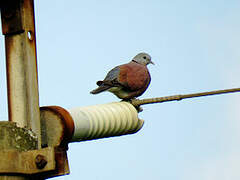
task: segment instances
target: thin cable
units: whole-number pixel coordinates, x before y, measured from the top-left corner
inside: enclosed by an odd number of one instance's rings
[[[203,96],[216,95],[228,93],[240,92],[240,88],[233,88],[231,89],[219,90],[206,92],[196,93],[181,95],[177,95],[161,97],[156,98],[142,99],[143,100],[135,99],[131,100],[132,105],[137,107],[138,106],[148,104],[159,103],[171,101],[179,101],[183,99],[190,98],[199,97]]]

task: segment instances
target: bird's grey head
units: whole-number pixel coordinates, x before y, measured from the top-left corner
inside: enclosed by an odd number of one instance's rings
[[[149,54],[145,53],[140,53],[138,54],[131,60],[135,62],[143,65],[154,64],[151,60],[151,56]]]

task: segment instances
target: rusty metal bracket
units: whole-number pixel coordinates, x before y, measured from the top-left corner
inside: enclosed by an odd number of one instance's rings
[[[74,124],[73,120],[71,116],[67,110],[61,107],[57,106],[43,106],[45,107],[40,107],[41,130],[42,143],[42,147],[55,146],[60,147],[64,149],[68,149],[68,143],[71,141],[74,129]]]
[[[35,174],[39,177],[45,178],[54,177],[62,175],[69,174],[70,173],[68,164],[66,151],[61,149],[57,147],[48,147],[42,149],[36,150],[24,151],[22,152],[14,150],[8,150],[0,151],[0,175],[9,174],[17,174],[30,175],[33,177]]]
[[[16,123],[7,121],[0,121],[0,179],[7,175],[18,174],[25,176],[37,177],[46,178],[53,177],[68,174],[70,173],[69,168],[67,156],[66,148],[61,147],[53,145],[53,144],[48,147],[40,149],[36,149],[37,145],[37,141],[36,136],[32,131],[26,128],[17,127]]]
[[[32,174],[55,170],[56,165],[55,158],[55,152],[54,148],[50,147],[46,148],[45,148],[37,150],[33,150],[22,152],[21,152],[14,150],[8,150],[0,151],[0,160],[1,158],[0,165],[0,174],[9,173]]]

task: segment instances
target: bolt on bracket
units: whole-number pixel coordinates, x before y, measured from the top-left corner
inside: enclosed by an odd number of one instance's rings
[[[48,171],[55,170],[56,165],[55,158],[55,151],[53,147],[49,147],[47,148],[42,148],[44,149],[25,151],[21,152],[14,150],[8,150],[0,151],[0,160],[1,158],[0,165],[0,174],[11,173],[29,174],[34,174]]]

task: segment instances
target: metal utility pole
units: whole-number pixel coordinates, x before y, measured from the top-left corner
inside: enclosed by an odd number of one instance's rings
[[[56,134],[51,134],[51,130],[45,128],[44,119],[40,121],[40,114],[38,88],[37,62],[36,57],[36,47],[34,13],[34,7],[33,0],[0,0],[2,28],[3,34],[5,37],[6,61],[8,102],[9,121],[0,121],[0,180],[20,180],[37,179],[41,180],[46,178],[69,174],[69,169],[66,151],[67,149],[67,142],[63,141],[62,135],[55,139]]]
[[[40,127],[40,116],[39,105],[38,86],[37,71],[36,48],[35,30],[34,15],[34,9],[33,0],[10,0],[4,4],[1,10],[2,22],[2,27],[5,38],[6,57],[7,77],[8,106],[9,112],[9,121],[15,122],[21,127],[26,127],[32,130],[37,135],[38,139],[38,147],[39,149],[41,144]]]
[[[6,150],[13,149],[23,151],[41,148],[41,138],[39,102],[37,72],[36,49],[34,13],[34,9],[33,0],[3,0],[1,3],[2,30],[5,37],[6,61],[7,73],[7,83],[8,101],[9,121],[16,123],[17,127],[12,123],[4,124],[3,122],[1,127],[6,129],[3,134],[4,136],[11,135],[13,139],[6,138],[2,141],[1,150]],[[29,140],[30,136],[27,130],[25,131],[25,135],[21,136],[18,131],[19,136],[25,143],[20,143],[14,138],[15,134],[10,131],[15,129],[17,131],[18,127],[26,128],[33,131],[37,136],[30,141]],[[13,179],[29,179],[28,177],[20,175],[12,175],[1,175],[0,179],[12,180]],[[10,161],[16,161],[8,154],[6,154]],[[19,150],[15,148],[19,146]]]
[[[1,136],[0,141],[0,180],[15,180],[42,179],[70,173],[69,172],[66,151],[67,147],[59,147],[52,143],[47,144],[44,149],[42,146],[42,142],[41,131],[45,131],[45,129],[41,127],[39,101],[36,53],[35,24],[34,21],[34,7],[33,0],[2,0],[0,3],[2,23],[2,30],[5,37],[6,60],[7,78],[8,105],[9,115],[9,121],[4,121],[0,122],[0,132]],[[48,138],[46,134],[44,138]]]

